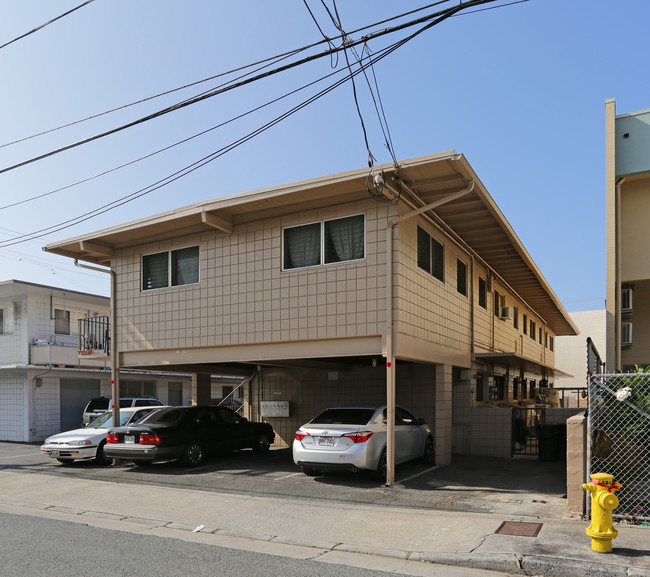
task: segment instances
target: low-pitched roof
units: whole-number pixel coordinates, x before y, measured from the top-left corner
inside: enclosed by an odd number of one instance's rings
[[[463,188],[474,181],[471,193],[437,207],[428,214],[490,267],[539,315],[557,335],[578,335],[577,328],[508,222],[463,155],[449,151],[443,153],[402,161],[396,166],[389,164],[373,168],[375,175],[382,171],[384,180],[415,208],[431,203]],[[176,237],[216,229],[229,232],[237,225],[285,214],[288,208],[300,205],[301,211],[339,203],[365,199],[373,180],[369,178],[369,169],[365,168],[290,184],[209,200],[47,245],[45,251],[108,267],[115,251],[169,238],[171,230]]]

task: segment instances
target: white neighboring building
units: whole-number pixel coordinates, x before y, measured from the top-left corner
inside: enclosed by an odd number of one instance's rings
[[[79,354],[91,340],[96,344],[109,336],[100,332],[80,338],[79,321],[97,320],[100,327],[109,314],[110,298],[15,280],[0,281],[0,441],[38,442],[55,433],[79,427],[83,409],[90,398],[100,396],[111,397],[111,373],[107,355]],[[188,374],[121,371],[120,386],[122,396],[155,397],[167,404],[182,405],[191,397],[191,378]],[[238,383],[221,379],[211,383],[212,398],[222,397]]]
[[[603,362],[606,362],[606,310],[581,311],[569,313],[573,321],[580,331],[578,336],[557,336],[556,341],[556,367],[571,376],[558,376],[555,380],[555,388],[573,388],[586,386],[587,372],[587,338],[591,339]],[[566,395],[565,397],[574,400],[575,395]]]

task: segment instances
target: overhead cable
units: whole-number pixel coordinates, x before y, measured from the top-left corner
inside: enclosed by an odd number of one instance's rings
[[[341,45],[265,72],[224,87],[209,91],[202,95],[195,97],[165,108],[141,118],[87,138],[18,163],[4,168],[0,169],[1,174],[99,139],[116,133],[213,97],[226,92],[321,58],[379,37],[389,34],[429,21],[430,22],[415,34],[419,34],[434,25],[467,8],[494,2],[498,0],[469,0],[460,4],[435,13],[424,16],[418,19],[376,32],[367,35],[358,40],[351,40]]]

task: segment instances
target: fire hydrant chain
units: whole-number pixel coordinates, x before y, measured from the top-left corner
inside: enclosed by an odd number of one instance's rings
[[[623,487],[619,484],[614,482],[613,475],[605,473],[597,473],[590,476],[592,482],[580,485],[582,489],[589,491],[591,496],[591,523],[586,530],[586,534],[591,537],[591,547],[593,551],[607,553],[612,551],[612,539],[617,537],[618,531],[614,528],[612,512],[619,504],[618,497],[613,493]]]

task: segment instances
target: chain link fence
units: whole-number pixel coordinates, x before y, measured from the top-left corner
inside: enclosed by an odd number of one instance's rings
[[[623,486],[618,492],[619,506],[614,512],[614,517],[641,522],[650,520],[650,373],[631,373],[627,374],[595,375],[589,379],[588,442],[588,474],[602,472],[612,474],[616,482]]]

